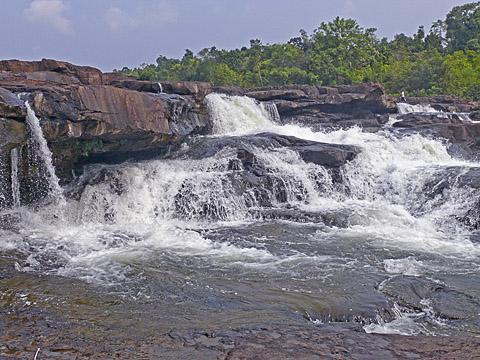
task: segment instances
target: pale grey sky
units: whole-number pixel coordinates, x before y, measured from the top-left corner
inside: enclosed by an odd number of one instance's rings
[[[379,38],[386,37],[391,38],[400,32],[411,36],[421,24],[428,30],[432,22],[443,18],[455,6],[474,1],[446,0],[224,0],[0,0],[0,32],[3,38],[0,42],[0,59],[38,60],[44,57],[67,61],[81,65],[89,65],[108,71],[125,66],[133,67],[145,63],[154,63],[159,54],[169,57],[181,57],[187,47],[196,53],[203,48],[213,46],[224,49],[231,49],[249,45],[249,39],[259,38],[264,43],[285,42],[298,35],[299,29],[304,29],[310,34],[322,22],[327,22],[338,16],[356,19],[363,28],[375,27]]]

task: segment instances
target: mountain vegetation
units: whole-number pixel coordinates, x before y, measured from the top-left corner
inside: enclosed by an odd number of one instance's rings
[[[273,86],[295,84],[339,85],[376,81],[380,82],[389,94],[397,95],[403,90],[410,96],[426,96],[447,94],[480,101],[480,1],[453,7],[444,20],[439,20],[432,24],[428,31],[421,25],[413,36],[398,34],[391,40],[377,38],[375,28],[361,28],[356,20],[337,17],[328,23],[323,22],[310,34],[301,29],[299,35],[282,44],[264,44],[258,39],[250,40],[249,46],[231,50],[222,50],[212,47],[203,49],[196,54],[187,49],[181,59],[168,58],[160,54],[155,64],[144,64],[134,69],[124,68],[116,71],[134,76],[141,80],[160,81],[164,80],[179,81],[204,81],[216,86],[234,85],[244,87]]]

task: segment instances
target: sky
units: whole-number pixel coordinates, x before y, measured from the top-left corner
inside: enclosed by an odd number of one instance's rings
[[[187,48],[196,53],[206,47],[215,46],[220,49],[231,49],[249,46],[249,40],[258,38],[265,44],[283,43],[298,35],[301,28],[310,34],[323,22],[331,21],[337,16],[354,19],[364,28],[377,27],[376,37],[392,39],[395,34],[403,33],[410,36],[417,31],[419,25],[424,25],[427,31],[432,23],[439,19],[445,19],[446,14],[455,6],[475,1],[447,0],[0,0],[0,59],[39,60],[46,57],[81,65],[94,66],[106,72],[126,66],[132,68],[144,63],[154,63],[159,54],[180,59]]]

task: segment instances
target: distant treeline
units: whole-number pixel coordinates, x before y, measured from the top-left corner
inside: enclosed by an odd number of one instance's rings
[[[154,64],[142,64],[139,68],[115,70],[145,80],[155,81],[168,80],[204,81],[216,85],[234,85],[242,87],[250,87],[301,84],[336,85],[378,81],[385,86],[387,93],[397,95],[403,90],[410,96],[423,96],[449,94],[480,101],[480,1],[453,8],[446,16],[445,20],[439,20],[432,25],[427,33],[422,25],[412,37],[400,33],[389,42],[386,37],[380,40],[375,36],[376,28],[362,29],[355,20],[339,18],[327,23],[322,23],[311,35],[300,29],[300,36],[291,39],[285,44],[264,44],[259,40],[250,40],[250,46],[232,50],[220,50],[215,47],[206,48],[195,54],[187,49],[182,59],[173,59],[160,55]]]

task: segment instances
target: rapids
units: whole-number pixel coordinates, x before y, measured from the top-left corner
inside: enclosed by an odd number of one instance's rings
[[[135,315],[148,326],[183,327],[210,326],[219,328],[257,323],[323,323],[331,321],[358,321],[368,332],[441,335],[462,333],[478,334],[480,327],[478,302],[480,298],[480,249],[478,233],[459,220],[478,205],[479,188],[460,181],[471,172],[480,168],[480,164],[450,157],[446,142],[417,135],[401,135],[390,128],[376,133],[366,133],[355,127],[345,130],[318,132],[294,123],[280,125],[273,104],[260,104],[249,98],[212,94],[207,97],[209,111],[214,122],[212,139],[254,135],[265,131],[325,143],[352,145],[359,150],[358,156],[336,171],[303,160],[296,151],[280,148],[247,146],[267,176],[270,186],[260,189],[243,185],[242,171],[232,170],[231,160],[237,156],[237,148],[227,146],[207,154],[195,155],[198,138],[188,142],[175,154],[152,160],[114,165],[89,165],[81,176],[65,189],[59,190],[55,172],[48,171],[50,191],[58,198],[64,190],[65,201],[51,201],[32,207],[18,205],[1,213],[9,225],[0,230],[0,254],[11,263],[19,274],[42,275],[63,283],[70,279],[118,301],[124,313],[118,321],[122,324],[140,309],[148,315]],[[422,299],[395,292],[391,283],[405,286]],[[453,316],[448,310],[457,299],[463,300]],[[50,160],[45,162],[47,169],[51,166],[51,157],[39,139],[40,148]],[[108,312],[108,301],[96,305]],[[440,284],[440,290],[431,292],[432,284]],[[30,120],[36,118],[28,107]],[[19,284],[18,291],[29,292]]]

